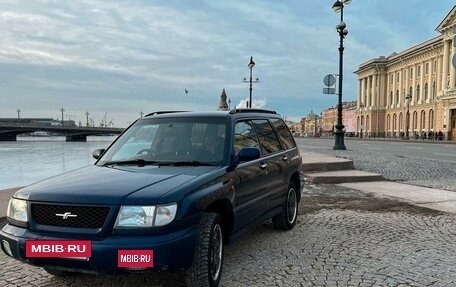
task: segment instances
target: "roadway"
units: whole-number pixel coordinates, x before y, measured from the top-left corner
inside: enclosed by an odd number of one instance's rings
[[[345,144],[348,151],[369,151],[373,153],[379,153],[408,158],[445,161],[456,163],[456,143],[446,142],[426,142],[388,141],[345,139]],[[320,149],[323,150],[331,149],[334,145],[334,138],[296,138],[296,141],[300,143],[300,147],[316,150]]]

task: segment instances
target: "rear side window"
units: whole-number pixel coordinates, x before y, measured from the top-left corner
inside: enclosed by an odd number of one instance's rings
[[[280,119],[271,119],[271,121],[274,126],[281,141],[283,145],[285,150],[291,149],[295,147],[295,143],[291,133],[285,123]]]
[[[266,120],[254,120],[253,122],[258,135],[259,140],[261,148],[263,154],[267,154],[276,152],[281,150],[280,144],[272,127],[268,121]]]
[[[256,135],[255,130],[251,122],[249,121],[243,121],[241,122],[237,122],[235,126],[235,134],[234,143],[235,153],[237,154],[241,148],[246,147],[255,147],[260,148],[260,147],[257,136]]]

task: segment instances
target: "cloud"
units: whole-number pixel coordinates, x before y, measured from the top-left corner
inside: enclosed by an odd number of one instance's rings
[[[253,101],[252,108],[265,109],[266,109],[266,99],[254,99],[253,98],[252,103]],[[236,105],[236,108],[246,108],[249,101],[249,97],[247,97],[243,99]]]
[[[49,105],[66,106],[68,110],[82,109],[77,114],[82,114],[87,110],[124,110],[116,116],[123,118],[135,118],[141,108],[155,110],[162,108],[170,109],[216,110],[220,92],[225,87],[231,100],[245,106],[247,87],[241,80],[249,74],[247,64],[251,55],[255,58],[254,76],[262,81],[254,86],[254,105],[266,106],[266,98],[269,107],[291,117],[299,117],[308,113],[312,106],[316,109],[333,103],[333,98],[322,95],[322,79],[325,74],[338,72],[338,38],[335,29],[339,16],[320,0],[298,1],[227,1],[211,0],[191,2],[177,1],[84,1],[13,1],[0,3],[0,32],[2,36],[0,44],[0,93],[9,99],[0,105],[0,113],[13,116],[19,105],[22,110],[36,109],[36,116],[46,117]],[[434,29],[446,14],[440,6],[446,5],[450,9],[454,3],[449,0],[441,0],[438,10],[432,3],[415,2],[405,11],[393,11],[395,3],[383,3],[372,1],[353,1],[344,13],[349,34],[345,40],[344,99],[355,99],[357,90],[357,76],[352,74],[359,64],[377,56],[390,54],[430,38]],[[425,9],[427,14],[426,21],[415,19],[412,15],[420,15]],[[188,88],[191,92],[186,98],[181,92]],[[413,24],[418,21],[419,31]]]

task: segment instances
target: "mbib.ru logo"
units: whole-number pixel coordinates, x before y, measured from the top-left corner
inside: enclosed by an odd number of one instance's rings
[[[153,267],[153,250],[118,250],[118,267]]]

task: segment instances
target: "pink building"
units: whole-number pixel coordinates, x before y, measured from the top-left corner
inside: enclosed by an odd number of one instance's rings
[[[346,136],[353,136],[355,135],[357,130],[356,123],[356,109],[354,108],[350,108],[352,109],[344,109],[343,112],[343,124],[345,127]]]

